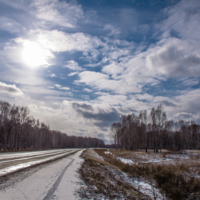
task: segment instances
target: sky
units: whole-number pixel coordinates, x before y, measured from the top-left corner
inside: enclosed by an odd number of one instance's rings
[[[70,135],[98,137],[107,143],[111,143],[110,132],[110,127],[112,123],[119,121],[121,115],[137,113],[141,110],[149,110],[161,103],[167,113],[167,119],[177,120],[181,119],[194,121],[200,124],[200,0],[105,0],[0,0],[0,100],[7,101],[13,104],[27,106],[30,110],[30,115],[49,125],[51,129],[59,130]]]

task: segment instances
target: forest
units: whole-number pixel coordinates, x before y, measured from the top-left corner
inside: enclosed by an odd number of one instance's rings
[[[192,121],[188,121],[180,120],[179,121],[167,120],[167,116],[161,103],[157,108],[152,108],[149,113],[145,110],[139,112],[138,116],[134,114],[130,115],[121,116],[119,122],[112,124],[111,128],[111,132],[114,143],[116,148],[121,149],[131,150],[136,149],[146,149],[146,153],[150,149],[154,149],[154,152],[164,149],[178,150],[187,149],[200,149],[200,125],[196,124]]]
[[[87,148],[104,147],[104,141],[97,138],[86,137],[74,136],[70,136],[65,133],[58,131],[54,130],[50,130],[50,127],[44,123],[37,120],[33,117],[29,115],[29,111],[28,107],[12,105],[6,102],[0,100],[0,151],[8,151],[31,150],[53,149],[64,148]]]

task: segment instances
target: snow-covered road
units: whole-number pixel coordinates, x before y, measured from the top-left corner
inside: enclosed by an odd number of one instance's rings
[[[59,158],[63,157],[77,151],[77,149],[58,149],[60,150],[41,151],[34,151],[30,153],[12,153],[8,154],[4,153],[5,154],[0,154],[0,177],[23,169],[29,167],[37,165],[43,163],[58,159]]]
[[[77,199],[75,195],[75,191],[80,186],[76,184],[80,181],[77,176],[77,172],[76,172],[80,165],[83,160],[79,157],[83,150],[80,150],[74,154],[45,165],[46,166],[40,169],[18,182],[16,182],[9,187],[4,187],[6,188],[0,190],[0,200],[26,200],[24,199],[32,200],[30,199],[37,200],[35,199],[42,200],[55,199],[57,200],[68,199],[70,200]],[[9,178],[12,179],[12,176]]]

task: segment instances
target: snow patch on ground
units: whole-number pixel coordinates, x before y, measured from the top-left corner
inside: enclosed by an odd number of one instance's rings
[[[187,154],[167,154],[166,156],[167,158],[178,159],[189,159],[189,155]]]
[[[92,149],[87,149],[85,153],[84,152],[84,156],[96,159],[102,161],[104,161],[103,157],[98,154]]]
[[[147,163],[160,162],[174,160],[169,158],[157,159],[153,159],[146,161],[139,162],[135,162],[130,159],[120,158],[122,157],[117,157],[115,158],[126,164],[136,164],[136,165],[140,163]]]
[[[189,155],[187,154],[169,154],[164,158],[153,158],[149,156],[149,159],[145,161],[142,161],[136,162],[130,159],[126,159],[121,157],[117,157],[115,158],[126,164],[137,164],[142,163],[140,164],[145,163],[156,163],[170,161],[178,160],[183,159],[189,159]],[[107,154],[109,153],[111,152],[107,152]]]
[[[125,159],[120,157],[117,157],[115,158],[126,164],[136,164],[136,163],[129,159]]]
[[[150,199],[163,199],[163,195],[160,193],[159,189],[155,188],[152,183],[150,183],[140,180],[134,179],[133,182],[133,184],[139,191],[148,196],[152,198]]]
[[[122,172],[119,176],[118,174],[118,178],[121,179],[126,182],[133,186],[133,187],[137,189],[142,193],[147,196],[151,199],[155,199],[160,200],[164,199],[162,193],[161,195],[160,190],[155,187],[155,182],[151,182],[147,180],[143,179],[139,179],[132,177],[128,176],[126,173]]]
[[[154,163],[158,162],[169,161],[174,160],[169,158],[164,158],[162,159],[154,159],[146,161],[140,162],[143,163]]]
[[[110,151],[106,151],[103,153],[113,155]]]

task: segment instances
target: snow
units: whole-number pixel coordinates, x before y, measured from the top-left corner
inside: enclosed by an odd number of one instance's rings
[[[103,157],[98,154],[92,149],[87,149],[87,150],[84,154],[84,156],[96,159],[100,161],[104,161]]]
[[[140,162],[143,163],[153,163],[166,161],[170,161],[173,159],[163,158],[161,159],[149,159],[151,160]]]
[[[125,159],[120,157],[117,157],[115,158],[126,164],[135,164],[135,162],[133,162],[133,161],[129,159]],[[113,156],[113,154],[108,150],[103,153],[108,154],[109,154]]]
[[[149,160],[144,161],[134,162],[134,161],[130,159],[126,159],[121,157],[116,157],[116,159],[118,159],[122,162],[126,164],[131,164],[146,163],[156,163],[161,162],[172,161],[176,159],[176,160],[183,159],[189,159],[189,155],[187,154],[167,154],[165,158],[153,158],[150,156],[146,158]]]
[[[133,162],[133,161],[129,159],[125,159],[120,157],[117,157],[115,158],[126,164],[135,164],[135,162]]]
[[[167,154],[166,156],[167,158],[178,159],[189,159],[189,155],[187,154]]]
[[[78,178],[77,169],[81,167],[80,166],[83,161],[83,160],[80,156],[82,152],[83,151],[81,151],[77,153],[72,157],[74,160],[67,170],[66,171],[59,185],[55,191],[55,192],[52,199],[59,200],[67,199],[72,200],[77,199],[79,198],[75,196],[76,189],[77,190],[79,189],[79,185],[80,179]]]
[[[160,189],[155,188],[155,183],[153,182],[148,181],[141,178],[142,179],[138,179],[127,175],[126,173],[122,172],[121,174],[117,176],[120,179],[124,179],[122,180],[128,183],[133,186],[133,187],[137,189],[142,193],[146,195],[151,199],[155,199],[159,200],[164,199],[162,195],[159,190]],[[157,198],[154,198],[155,197]]]
[[[111,152],[107,151],[106,151],[103,153],[113,155]]]
[[[156,196],[156,199],[163,199],[163,196],[162,195],[157,188],[153,187],[152,183],[145,182],[141,180],[134,179],[133,182],[133,184],[139,191],[148,196],[152,198],[150,199],[155,199]]]

